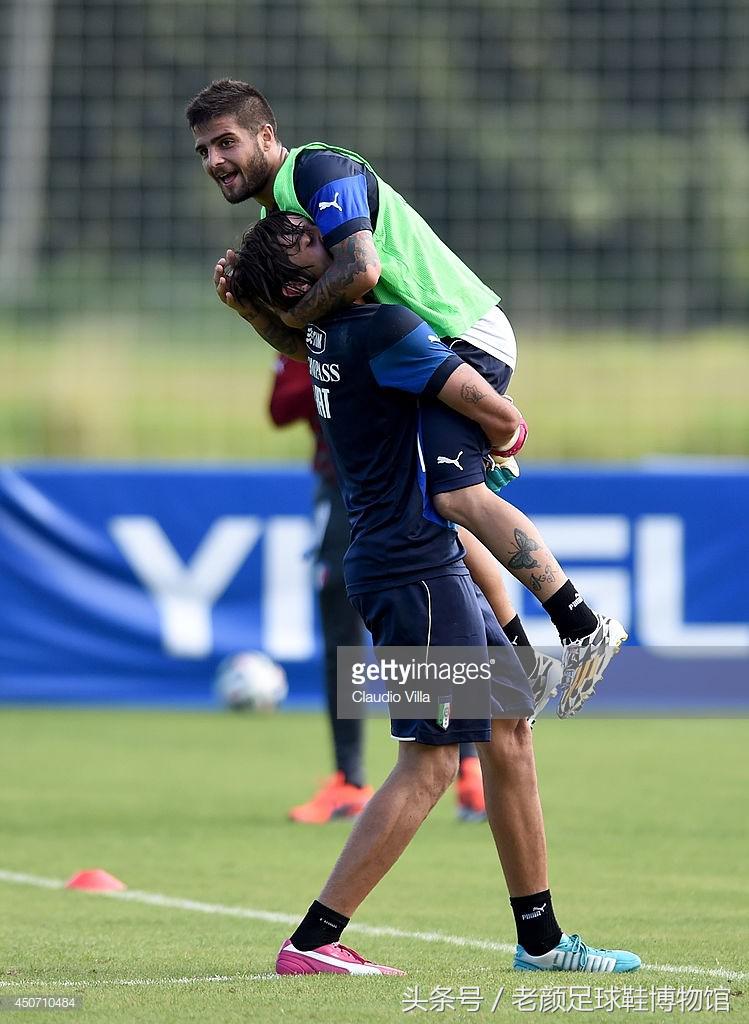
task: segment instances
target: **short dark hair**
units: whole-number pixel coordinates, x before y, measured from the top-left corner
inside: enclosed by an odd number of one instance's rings
[[[213,81],[193,98],[188,104],[185,111],[186,118],[191,129],[204,124],[221,115],[233,115],[244,128],[257,132],[264,124],[270,124],[276,133],[277,125],[273,111],[263,94],[246,82],[226,78]]]
[[[243,236],[231,277],[230,289],[235,298],[241,303],[260,304],[270,308],[289,309],[299,301],[300,295],[285,296],[283,290],[285,286],[302,283],[314,284],[316,279],[310,271],[294,265],[288,257],[299,245],[304,234],[313,225],[297,220],[292,220],[288,214],[280,211],[274,211],[250,228]]]

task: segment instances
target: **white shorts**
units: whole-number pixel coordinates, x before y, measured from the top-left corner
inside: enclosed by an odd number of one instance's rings
[[[497,305],[490,309],[488,313],[470,327],[461,337],[465,341],[500,360],[514,371],[517,363],[517,344],[513,329],[506,315]]]

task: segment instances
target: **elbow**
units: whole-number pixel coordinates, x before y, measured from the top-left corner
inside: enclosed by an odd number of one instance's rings
[[[517,454],[523,447],[527,438],[528,432],[527,423],[519,412],[514,426],[504,426],[501,434],[498,430],[494,437],[491,454],[495,458],[505,459],[510,458]]]
[[[523,420],[522,414],[513,403],[501,397],[500,401],[493,411],[492,422],[489,436],[495,440],[494,446],[501,448],[507,447],[510,439],[518,430]]]
[[[527,433],[527,424],[522,414],[512,401],[504,397],[494,394],[490,407],[485,410],[484,414],[486,418],[482,424],[482,428],[491,446],[493,456],[501,458],[508,457],[518,451],[523,446]]]
[[[378,284],[381,274],[381,264],[376,252],[362,268],[358,278],[364,294],[371,290]]]

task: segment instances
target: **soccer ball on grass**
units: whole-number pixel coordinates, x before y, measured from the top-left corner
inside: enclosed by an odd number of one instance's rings
[[[226,658],[219,664],[216,675],[215,687],[216,695],[222,704],[234,710],[252,710],[265,711],[275,709],[288,695],[288,685],[285,671],[269,657],[260,651],[249,651],[232,655]]]

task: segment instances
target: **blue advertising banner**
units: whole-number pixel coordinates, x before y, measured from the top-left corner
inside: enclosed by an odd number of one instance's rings
[[[310,553],[314,540],[310,515],[313,481],[308,471],[286,470],[64,467],[5,468],[0,474],[0,697],[5,700],[203,704],[212,700],[211,684],[218,662],[229,653],[260,648],[286,666],[294,695],[318,695],[318,647]]]
[[[120,467],[41,465],[0,469],[0,701],[203,705],[213,702],[212,681],[218,662],[230,653],[255,649],[264,650],[286,668],[294,702],[320,700],[320,643],[310,554],[315,542],[311,511],[313,480],[306,468]],[[670,678],[660,697],[664,708],[687,695],[693,707],[726,703],[714,667],[716,654],[723,658],[734,694],[749,651],[749,590],[743,579],[749,559],[749,471],[745,465],[711,470],[695,463],[681,462],[647,468],[529,467],[505,494],[536,521],[550,546],[591,605],[619,618],[630,632],[630,644],[660,677],[671,664]],[[553,645],[558,639],[535,599],[507,576],[512,595],[535,645]],[[628,699],[635,704],[652,686],[643,667]],[[604,687],[598,699],[606,707]]]

